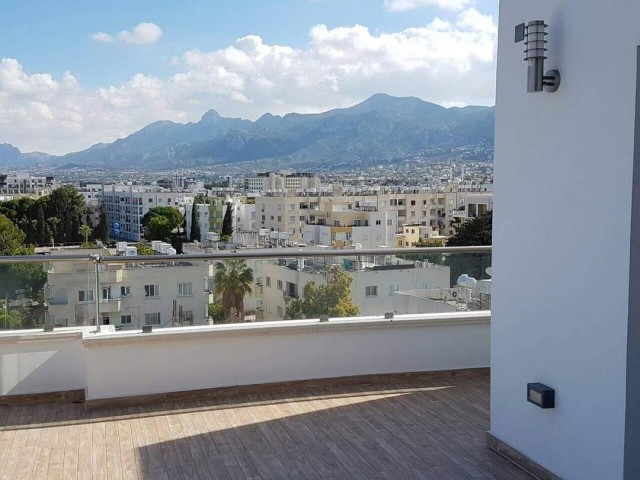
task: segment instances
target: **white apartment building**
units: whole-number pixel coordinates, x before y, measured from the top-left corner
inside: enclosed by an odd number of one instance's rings
[[[257,310],[262,312],[262,320],[276,320],[285,318],[287,298],[297,298],[303,294],[305,285],[312,280],[319,285],[326,283],[324,275],[327,266],[334,264],[343,265],[352,277],[351,294],[352,300],[360,307],[360,315],[379,315],[393,310],[395,292],[409,290],[422,290],[445,289],[450,288],[450,268],[425,262],[414,262],[402,260],[391,256],[377,256],[379,257],[325,258],[318,258],[256,262],[254,276],[256,282],[255,295],[257,302]]]
[[[196,204],[198,219],[200,226],[200,242],[206,245],[210,244],[213,238],[218,238],[221,232],[223,219],[226,212],[228,202],[231,201],[233,205],[233,214],[232,218],[234,233],[234,242],[244,244],[250,239],[255,242],[257,236],[256,223],[256,213],[255,204],[246,203],[240,198],[229,199],[229,198],[220,197],[205,204]],[[193,203],[188,203],[190,199],[186,199],[185,208],[186,230],[189,237],[192,226],[192,211],[194,207]]]
[[[152,208],[162,206],[170,206],[178,209],[182,214],[186,213],[185,208],[186,204],[193,201],[193,194],[181,192],[169,192],[157,186],[145,185],[129,185],[117,184],[115,185],[104,185],[100,201],[107,215],[107,225],[111,236],[120,240],[136,242],[143,238],[143,229],[141,221],[144,215]],[[119,227],[119,234],[114,233],[116,222]]]
[[[401,227],[406,224],[418,225],[431,228],[435,231],[430,236],[449,236],[454,234],[458,225],[467,219],[493,209],[493,196],[491,192],[480,193],[473,191],[461,190],[454,186],[442,191],[400,189],[396,190],[382,189],[365,192],[347,191],[337,188],[332,192],[300,192],[290,195],[282,193],[270,194],[256,197],[256,227],[276,232],[286,232],[291,241],[307,241],[303,233],[307,224],[315,225],[325,220],[325,225],[333,225],[333,220],[326,217],[326,212],[333,212],[336,205],[355,211],[374,210],[380,212],[387,212],[395,218],[396,233],[402,233]],[[471,207],[467,209],[466,203],[471,203]]]
[[[320,178],[311,173],[288,173],[284,172],[280,173],[268,172],[258,174],[254,177],[248,177],[244,179],[244,185],[246,192],[256,194],[265,193],[269,191],[296,191],[310,189],[319,189],[322,187]]]
[[[213,264],[201,262],[166,264],[100,264],[99,289],[96,293],[94,266],[90,263],[69,261],[50,263],[47,268],[47,283],[45,287],[45,302],[47,306],[47,315],[50,322],[61,326],[94,325],[96,316],[95,299],[99,298],[100,323],[126,329],[140,329],[144,324],[159,327],[182,325],[206,325],[208,303],[213,302]]]
[[[13,195],[44,195],[49,193],[59,186],[59,185],[52,176],[33,176],[25,174],[10,175],[6,174],[0,174],[0,194]]]
[[[336,247],[349,247],[356,246],[363,248],[374,248],[382,246],[390,247],[394,246],[397,223],[397,212],[379,211],[372,209],[359,208],[354,210],[343,205],[332,205],[332,211],[318,211],[314,224],[305,224],[302,228],[303,241],[309,245],[330,245]]]

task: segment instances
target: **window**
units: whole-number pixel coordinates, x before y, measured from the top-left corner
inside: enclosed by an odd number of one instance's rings
[[[284,313],[283,311],[283,307],[281,306],[277,306],[277,315],[282,317]]]
[[[278,216],[277,219],[278,222],[282,222],[282,216]]]
[[[410,204],[411,206],[415,206],[416,205],[416,201],[415,200],[411,200]]]
[[[271,277],[267,276],[266,279],[266,285],[267,287],[271,287]]]
[[[295,210],[296,206],[295,208],[295,204],[289,204],[290,210],[293,210],[291,211]]]
[[[277,280],[277,289],[282,290],[283,290],[283,284],[282,280]]]
[[[370,297],[377,296],[377,286],[366,286],[365,289],[365,295],[366,297]]]
[[[78,293],[78,301],[81,302],[89,302],[94,300],[94,291],[92,290],[80,290]]]
[[[179,283],[178,286],[178,294],[181,295],[192,295],[192,283]]]
[[[132,319],[131,315],[121,315],[121,324],[126,325],[128,325],[132,323]]]
[[[296,221],[296,217],[294,216],[290,216],[289,219],[290,222],[294,222]]]
[[[160,293],[159,292],[159,285],[145,285],[145,297],[159,297]]]
[[[153,201],[152,197],[151,199],[150,197],[148,200],[148,203],[152,203]]]
[[[193,319],[194,319],[193,315],[193,311],[184,311],[183,316],[184,314],[184,318],[183,323],[189,325],[193,325]]]
[[[160,325],[160,314],[159,312],[157,313],[149,313],[145,314],[145,325]]]
[[[111,295],[111,287],[103,287],[101,291],[102,291],[101,295],[101,299],[102,301],[106,301],[112,298]]]
[[[387,226],[393,226],[393,221],[392,219],[388,219],[387,222]]]
[[[120,288],[121,296],[127,296],[131,295],[131,287],[129,286],[121,286]]]
[[[376,220],[376,224],[375,222],[376,225],[381,225],[381,220]]]

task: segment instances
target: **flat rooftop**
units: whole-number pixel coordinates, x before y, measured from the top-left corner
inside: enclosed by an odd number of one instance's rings
[[[0,478],[227,479],[315,479],[338,478],[361,479],[532,479],[529,475],[487,447],[484,434],[489,428],[489,376],[438,378],[427,378],[398,375],[376,384],[332,386],[331,380],[312,382],[305,388],[239,390],[235,393],[223,396],[183,394],[179,398],[134,406],[87,407],[81,402],[64,401],[25,405],[0,406]]]

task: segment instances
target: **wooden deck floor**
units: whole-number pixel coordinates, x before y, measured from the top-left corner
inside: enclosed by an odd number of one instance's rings
[[[455,379],[412,381],[371,386],[318,388],[283,393],[247,395],[221,400],[194,400],[168,404],[131,407],[86,409],[82,404],[62,403],[25,406],[0,407],[0,479],[61,479],[84,478],[119,479],[326,479],[331,478],[376,479],[531,479],[528,475],[486,447],[485,433],[489,426],[488,398],[489,378],[460,378]]]

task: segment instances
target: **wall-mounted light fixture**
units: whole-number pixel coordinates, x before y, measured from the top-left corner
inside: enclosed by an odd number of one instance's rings
[[[530,21],[527,25],[523,23],[515,27],[515,43],[525,42],[525,59],[528,63],[528,69],[527,92],[532,93],[545,91],[550,92],[554,92],[558,90],[560,83],[560,74],[558,70],[550,70],[544,73],[544,65],[547,40],[545,38],[547,34],[546,29],[547,26],[543,20]]]
[[[527,383],[527,401],[541,408],[546,409],[555,408],[555,390],[547,386],[540,383]]]

